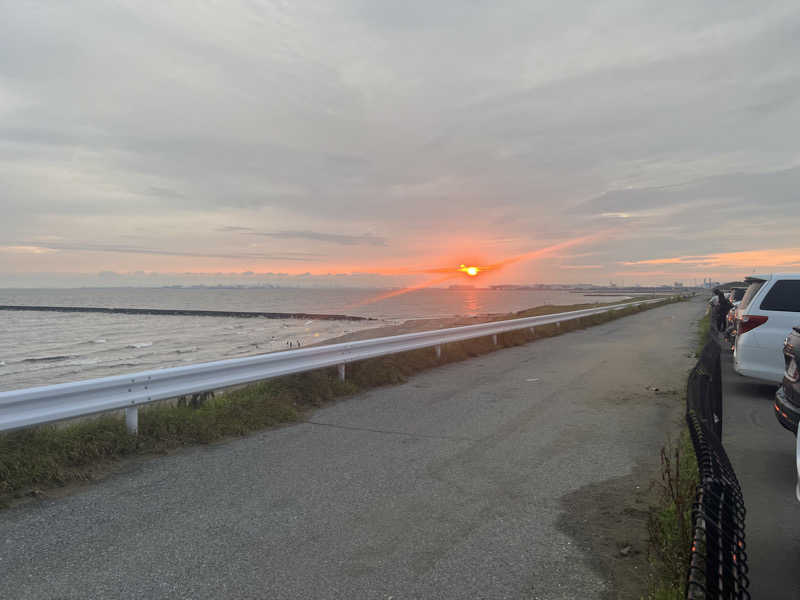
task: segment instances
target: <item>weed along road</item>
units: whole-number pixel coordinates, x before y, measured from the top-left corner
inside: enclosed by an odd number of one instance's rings
[[[127,461],[102,481],[77,488],[61,497],[33,501],[0,512],[0,596],[11,598],[379,598],[577,598],[636,597],[643,588],[648,483],[657,471],[660,447],[683,419],[683,391],[703,302],[696,300],[668,305],[601,325],[429,370],[400,385],[375,389],[317,411],[305,422],[210,446],[187,449],[167,456]]]

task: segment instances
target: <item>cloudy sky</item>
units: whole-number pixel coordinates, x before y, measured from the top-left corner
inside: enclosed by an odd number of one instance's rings
[[[313,278],[330,273],[347,283],[426,280],[425,270],[468,262],[483,265],[529,256],[489,275],[488,282],[667,282],[712,276],[723,280],[756,271],[800,271],[800,8],[796,2],[532,2],[392,0],[169,2],[0,2],[0,286],[122,281],[197,282],[213,276],[242,281]]]

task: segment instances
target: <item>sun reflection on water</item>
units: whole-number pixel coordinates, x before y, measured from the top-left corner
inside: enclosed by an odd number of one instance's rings
[[[479,303],[476,291],[474,290],[467,290],[463,292],[464,294],[463,302],[464,308],[467,314],[477,314],[479,309]]]

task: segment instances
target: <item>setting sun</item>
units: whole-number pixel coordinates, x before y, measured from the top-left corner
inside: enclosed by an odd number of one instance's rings
[[[478,267],[472,266],[468,267],[462,263],[459,268],[459,271],[463,272],[472,277],[476,276],[480,270]]]

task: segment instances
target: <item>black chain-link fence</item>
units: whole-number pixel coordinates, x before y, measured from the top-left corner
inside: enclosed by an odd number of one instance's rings
[[[740,485],[721,442],[722,426],[722,400],[720,346],[713,335],[704,348],[696,365],[691,372],[688,381],[686,418],[697,459],[700,480],[692,513],[694,531],[686,597],[693,599],[749,599],[747,557],[745,549],[745,508]]]

